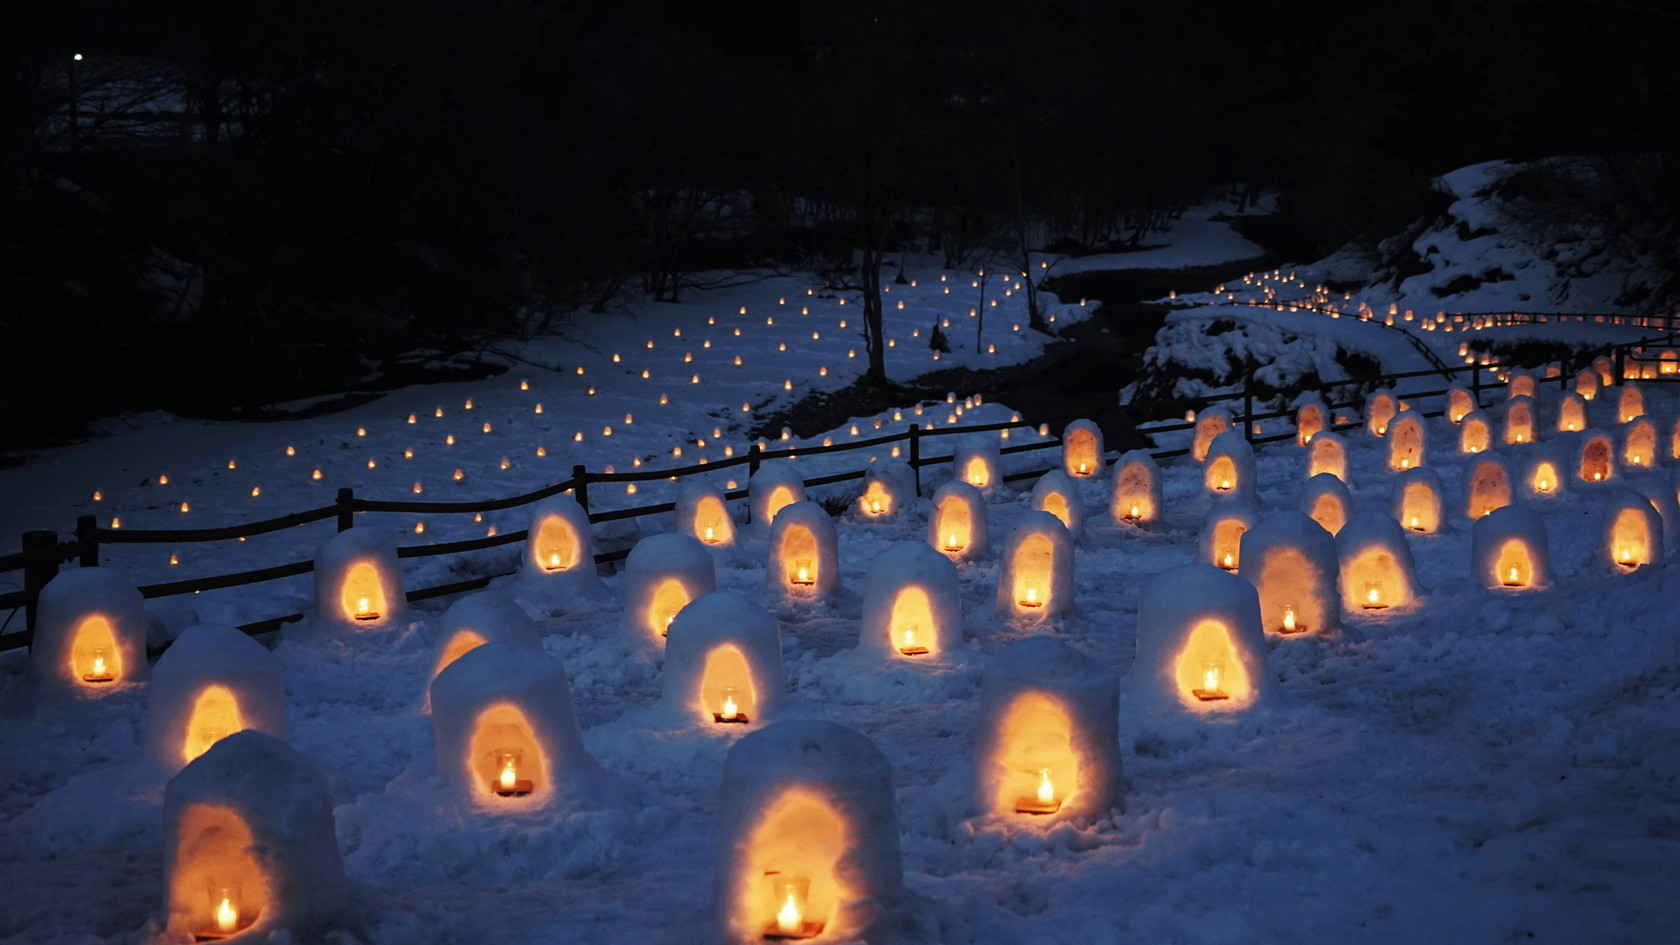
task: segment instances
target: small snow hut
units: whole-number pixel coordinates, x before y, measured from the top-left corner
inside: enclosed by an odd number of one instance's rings
[[[985,556],[989,551],[988,511],[984,498],[978,490],[963,481],[955,480],[944,484],[934,492],[928,530],[928,543],[955,560],[974,560]]]
[[[1209,445],[1204,461],[1203,476],[1204,490],[1216,500],[1232,498],[1253,503],[1257,490],[1253,448],[1240,430],[1231,430],[1216,436]]]
[[[767,579],[770,586],[785,595],[793,597],[828,596],[839,588],[839,554],[836,528],[832,519],[817,502],[806,500],[787,507],[779,514],[771,529],[767,567]]]
[[[1479,405],[1475,397],[1469,389],[1459,385],[1453,385],[1448,392],[1448,401],[1446,415],[1452,424],[1460,424],[1465,417],[1479,409]]]
[[[1111,492],[1110,515],[1115,522],[1144,526],[1159,523],[1164,513],[1160,469],[1151,455],[1145,450],[1131,450],[1122,455],[1114,466],[1114,484]]]
[[[1577,393],[1565,393],[1559,398],[1556,428],[1559,432],[1579,432],[1587,428],[1587,415],[1586,400]]]
[[[915,659],[936,658],[944,652],[962,646],[962,602],[957,568],[949,559],[923,542],[907,541],[893,544],[871,563],[864,580],[859,649],[891,658]]]
[[[1619,423],[1625,424],[1645,414],[1644,400],[1642,391],[1634,381],[1623,381],[1618,398],[1617,418]]]
[[[1656,468],[1658,464],[1658,434],[1656,426],[1651,418],[1642,416],[1624,424],[1622,431],[1623,446],[1621,456],[1623,464],[1631,471],[1648,470]]]
[[[1577,478],[1584,483],[1599,483],[1612,481],[1618,475],[1614,449],[1609,434],[1598,430],[1588,430],[1580,436],[1576,450],[1575,465]]]
[[[1643,567],[1661,564],[1664,558],[1663,523],[1655,507],[1642,493],[1631,489],[1616,489],[1607,499],[1603,516],[1604,552],[1608,567],[1613,571],[1630,571]]]
[[[908,503],[915,495],[912,473],[908,465],[900,461],[889,460],[869,464],[865,469],[864,486],[855,506],[857,518],[863,522],[889,521],[897,519]]]
[[[1501,457],[1490,455],[1476,459],[1467,467],[1465,480],[1466,516],[1472,519],[1478,519],[1495,509],[1510,505],[1513,497],[1510,472]]]
[[[1339,560],[1342,607],[1347,611],[1374,610],[1410,607],[1422,598],[1422,590],[1417,582],[1415,565],[1401,525],[1392,517],[1373,511],[1364,511],[1352,516],[1336,538]]]
[[[1526,498],[1537,499],[1556,497],[1564,494],[1566,483],[1564,472],[1568,465],[1555,450],[1541,446],[1531,455],[1521,478],[1522,491]]]
[[[125,683],[145,681],[150,675],[146,646],[147,622],[142,595],[122,572],[109,568],[84,567],[62,570],[43,587],[38,597],[36,629],[28,652],[29,677],[40,690],[65,695],[101,695]]]
[[[1209,447],[1215,437],[1234,428],[1228,411],[1221,407],[1210,407],[1203,411],[1196,417],[1190,455],[1195,462],[1200,463],[1204,461]]]
[[[1077,478],[1096,478],[1101,476],[1104,470],[1104,452],[1102,431],[1095,422],[1085,419],[1071,421],[1064,430],[1062,437],[1062,470],[1070,476]]]
[[[1268,664],[1258,596],[1252,583],[1207,565],[1192,564],[1162,573],[1145,589],[1139,600],[1135,659],[1125,687],[1127,695],[1123,714],[1129,715],[1134,701],[1177,710],[1175,715],[1202,718],[1228,715],[1254,708],[1275,690]]]
[[[1395,478],[1393,489],[1392,508],[1394,519],[1409,531],[1422,534],[1437,534],[1445,521],[1443,513],[1443,487],[1438,473],[1430,467],[1418,467],[1405,471]]]
[[[1427,461],[1427,431],[1424,419],[1418,411],[1405,411],[1390,423],[1388,428],[1389,450],[1388,463],[1391,470],[1400,472],[1424,466]]]
[[[1476,454],[1488,450],[1492,443],[1491,427],[1488,416],[1482,410],[1475,410],[1465,415],[1460,422],[1459,441],[1459,450],[1461,454]]]
[[[1370,393],[1366,399],[1364,408],[1365,428],[1371,436],[1381,438],[1387,434],[1391,423],[1399,412],[1399,403],[1393,391],[1386,388],[1378,388]]]
[[[1528,396],[1518,396],[1508,399],[1502,407],[1503,417],[1503,442],[1508,445],[1532,443],[1536,438],[1536,404],[1533,398]]]
[[[1339,532],[1350,513],[1352,502],[1350,494],[1343,480],[1328,473],[1323,473],[1310,478],[1303,492],[1300,508],[1322,527],[1333,535]]]
[[[1056,516],[1068,530],[1071,540],[1077,543],[1084,537],[1083,525],[1085,518],[1085,509],[1077,482],[1060,469],[1053,469],[1045,472],[1036,482],[1030,496],[1029,504],[1032,509],[1048,512]]]
[[[1328,531],[1302,512],[1286,511],[1267,516],[1256,527],[1244,533],[1241,542],[1241,576],[1253,584],[1257,592],[1264,631],[1282,634],[1329,631],[1340,627],[1339,556],[1336,540]]]
[[[1573,387],[1575,393],[1586,401],[1592,401],[1596,396],[1601,386],[1601,379],[1599,373],[1591,367],[1580,371],[1576,374]]]
[[[731,516],[724,493],[715,486],[696,478],[685,479],[679,489],[675,505],[676,531],[694,538],[708,547],[727,548],[735,546],[737,539],[737,527]]]
[[[1537,388],[1536,379],[1531,373],[1521,370],[1513,370],[1509,375],[1506,386],[1508,400],[1520,397],[1535,398]]]
[[[952,464],[955,478],[965,482],[988,495],[1003,487],[1000,445],[995,435],[971,434],[958,438],[953,448]]]
[[[1533,511],[1519,506],[1507,506],[1494,510],[1476,521],[1472,528],[1471,552],[1473,573],[1487,588],[1542,589],[1550,585],[1551,576],[1548,541],[1543,519]]]
[[[1305,447],[1314,435],[1329,430],[1328,410],[1323,403],[1315,398],[1310,398],[1301,402],[1296,410],[1296,441],[1298,446]]]
[[[1028,512],[1004,542],[995,598],[999,612],[1012,616],[1032,618],[1051,617],[1071,612],[1073,608],[1073,574],[1074,558],[1071,537],[1061,522],[1048,512]]]
[[[406,614],[406,596],[395,544],[384,531],[371,526],[358,526],[339,533],[324,543],[316,555],[313,572],[317,621],[324,626],[351,629],[398,627]]]
[[[637,637],[653,642],[663,641],[671,622],[690,601],[717,588],[715,561],[701,542],[685,534],[666,533],[644,537],[631,550],[625,562],[623,581],[624,606],[627,623]]]
[[[1244,533],[1258,524],[1258,516],[1252,506],[1239,501],[1215,504],[1209,513],[1200,536],[1200,560],[1228,571],[1237,571],[1240,566],[1241,537]]]
[[[717,590],[699,597],[682,610],[669,629],[662,672],[663,700],[701,725],[759,727],[772,720],[786,684],[778,621],[767,610],[731,592]]]
[[[1311,479],[1321,474],[1328,474],[1345,481],[1347,474],[1346,446],[1342,436],[1332,432],[1322,432],[1313,436],[1308,445],[1307,479]]]
[[[806,500],[806,493],[803,480],[791,461],[766,462],[750,477],[748,485],[751,522],[758,528],[769,528],[780,511],[789,505]]]
[[[150,681],[146,736],[147,759],[172,775],[225,737],[250,728],[283,740],[286,734],[284,685],[279,657],[255,640],[232,626],[200,625],[185,629],[159,659]]]

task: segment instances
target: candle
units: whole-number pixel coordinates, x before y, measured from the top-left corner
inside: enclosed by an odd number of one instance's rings
[[[948,533],[945,539],[945,550],[949,552],[956,552],[961,550],[962,546],[957,535],[954,533]]]
[[[1051,780],[1049,768],[1042,768],[1039,773],[1040,779],[1036,792],[1037,801],[1043,805],[1052,805],[1055,801],[1055,790]]]
[[[1227,570],[1233,570],[1236,568],[1235,557],[1231,552],[1227,551],[1222,557],[1220,564],[1221,567]]]
[[[1282,622],[1282,628],[1284,633],[1293,633],[1299,630],[1295,611],[1293,607],[1286,605],[1284,611]]]
[[[703,540],[708,543],[716,543],[715,530],[713,526],[708,525],[704,529],[703,536]]]
[[[547,567],[548,570],[562,570],[562,564],[558,552],[551,552],[549,556],[549,561]]]
[[[795,575],[793,583],[803,585],[810,585],[814,583],[812,576],[811,559],[802,558],[795,561]]]
[[[1208,693],[1218,693],[1222,666],[1220,661],[1214,660],[1204,662],[1203,673],[1203,690]]]
[[[1037,607],[1041,605],[1039,598],[1039,591],[1036,585],[1028,584],[1025,589],[1023,598],[1020,602],[1021,605],[1027,607]]]
[[[512,753],[503,754],[502,765],[499,777],[499,785],[501,790],[505,792],[512,792],[516,788],[518,779],[516,768],[516,760]]]
[[[215,926],[218,933],[229,934],[237,930],[239,915],[238,907],[233,904],[233,894],[231,888],[221,888],[218,904],[215,911]]]
[[[802,914],[795,891],[789,887],[785,892],[785,897],[783,903],[776,916],[777,931],[786,936],[802,935],[804,923]]]
[[[1509,569],[1504,583],[1508,586],[1521,586],[1521,582],[1517,566],[1513,565]]]
[[[1365,597],[1363,606],[1367,609],[1378,608],[1385,606],[1382,599],[1382,586],[1380,581],[1373,580],[1365,582]]]
[[[737,689],[733,687],[724,687],[722,705],[719,714],[720,719],[724,721],[734,721],[740,712],[735,696]]]

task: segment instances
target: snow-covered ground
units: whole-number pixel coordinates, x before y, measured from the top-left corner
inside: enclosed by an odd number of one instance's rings
[[[868,734],[892,764],[909,907],[901,940],[921,942],[1667,941],[1680,918],[1680,888],[1670,868],[1680,850],[1680,653],[1670,611],[1680,574],[1663,567],[1612,575],[1601,557],[1603,493],[1581,488],[1536,505],[1550,534],[1556,587],[1526,595],[1484,590],[1470,575],[1469,524],[1462,515],[1465,468],[1446,420],[1432,420],[1429,461],[1448,485],[1449,529],[1409,540],[1428,599],[1407,613],[1349,612],[1343,633],[1267,641],[1282,698],[1274,710],[1174,746],[1123,744],[1124,808],[1083,826],[972,817],[969,770],[979,688],[991,646],[1048,631],[1122,675],[1132,664],[1139,596],[1157,576],[1192,563],[1207,506],[1197,469],[1180,460],[1166,468],[1166,526],[1146,532],[1110,522],[1104,483],[1081,484],[1090,513],[1075,562],[1075,612],[1038,628],[1014,625],[995,611],[996,556],[960,566],[964,645],[929,664],[886,665],[856,650],[864,572],[893,542],[926,540],[926,506],[891,524],[839,523],[842,593],[830,603],[788,605],[767,594],[762,534],[718,568],[718,586],[766,604],[779,618],[789,690],[783,716],[833,719]],[[406,626],[349,636],[287,630],[274,648],[285,672],[288,740],[329,778],[344,865],[358,905],[334,942],[704,942],[707,938],[723,756],[736,733],[673,727],[659,708],[661,654],[625,628],[616,573],[606,598],[539,621],[546,651],[564,661],[589,752],[634,791],[600,810],[503,816],[461,809],[437,775],[430,720],[418,711],[443,601],[416,605]],[[576,328],[575,338],[525,352],[538,364],[488,381],[404,390],[348,414],[265,427],[170,422],[52,452],[0,475],[0,526],[66,528],[89,511],[133,527],[225,524],[326,503],[341,484],[373,498],[488,497],[526,491],[583,465],[679,464],[741,448],[745,414],[856,374],[854,306],[788,279]],[[161,789],[141,760],[148,691],[138,684],[68,707],[33,704],[14,652],[0,657],[0,939],[30,943],[147,942],[163,899]],[[978,288],[923,272],[888,296],[893,376],[920,374],[932,318],[951,317],[953,344],[970,346]],[[309,557],[332,528],[324,523],[242,543],[107,552],[141,583]],[[308,606],[307,579],[157,605],[174,631],[196,620],[241,621]],[[1273,444],[1257,454],[1261,512],[1295,508],[1306,478],[1300,449]],[[1349,431],[1350,486],[1358,508],[1389,508],[1386,442]],[[1019,293],[986,314],[998,355],[955,351],[938,365],[1028,357],[1043,341],[1010,328]],[[476,523],[428,519],[424,538],[448,539],[525,526],[517,510]],[[956,402],[859,420],[860,435],[956,417]],[[1027,513],[1025,483],[991,500],[991,532],[998,543]],[[447,566],[434,558],[406,562],[411,583],[437,583]],[[1665,387],[1648,396],[1665,429],[1680,403]],[[1007,405],[965,408],[959,423],[1007,419]],[[613,506],[670,498],[651,487],[632,496],[596,494]],[[383,527],[413,543],[413,517],[386,516]],[[1592,404],[1595,424],[1614,427],[1609,400]],[[924,495],[950,473],[925,470]],[[1014,458],[1020,469],[1054,453]]]

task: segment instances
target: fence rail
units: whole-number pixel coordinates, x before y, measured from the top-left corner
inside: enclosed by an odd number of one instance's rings
[[[589,485],[672,480],[746,465],[751,475],[766,461],[870,449],[905,443],[917,495],[921,493],[921,469],[950,462],[953,456],[922,456],[923,439],[1036,426],[1026,420],[926,429],[915,423],[906,431],[842,444],[766,449],[755,443],[743,455],[680,467],[605,473],[574,466],[570,478],[517,496],[475,501],[402,501],[359,498],[348,488],[340,488],[334,504],[240,525],[189,529],[100,528],[92,515],[79,517],[72,540],[61,541],[54,531],[25,532],[19,552],[0,557],[0,573],[22,570],[24,588],[0,594],[0,610],[25,610],[25,627],[8,631],[0,625],[0,652],[30,645],[38,595],[63,564],[98,565],[100,545],[200,542],[236,539],[335,518],[340,532],[353,526],[357,512],[478,513],[520,507],[570,490],[594,524],[672,512],[676,504],[669,502],[590,512]],[[1293,433],[1260,435],[1260,422],[1292,416],[1292,409],[1255,411],[1255,402],[1316,392],[1331,410],[1361,408],[1364,391],[1422,377],[1469,378],[1465,386],[1480,405],[1483,391],[1500,386],[1497,367],[1474,364],[1386,374],[1358,381],[1326,382],[1283,389],[1258,388],[1247,383],[1239,390],[1200,398],[1130,404],[1131,409],[1159,416],[1241,400],[1243,409],[1232,420],[1254,445],[1291,440]],[[1606,346],[1586,352],[1560,368],[1558,383],[1569,385],[1575,372],[1600,357],[1611,357],[1617,378],[1680,382],[1680,341],[1665,337]],[[254,584],[313,572],[313,561],[305,560],[244,571],[141,586],[141,596],[151,599]],[[473,553],[525,541],[526,529],[478,538],[399,547],[399,559]],[[411,602],[482,588],[502,574],[492,574],[406,592]],[[305,615],[295,613],[247,623],[240,628],[253,634],[270,631]],[[807,479],[806,486],[829,485],[863,478],[867,473],[861,468]],[[1140,434],[1184,432],[1194,428],[1194,421],[1151,422]],[[1039,442],[1009,445],[999,452],[1011,455],[1059,447],[1060,437]],[[1396,391],[1405,400],[1446,395],[1450,388]],[[627,548],[595,554],[597,564],[624,559]],[[1157,460],[1185,455],[1187,448],[1151,450]],[[1005,475],[1007,481],[1042,475],[1044,468]],[[748,497],[743,487],[723,493],[729,502]],[[1332,390],[1348,390],[1353,399],[1336,402]],[[1331,429],[1349,429],[1359,424],[1332,424]]]

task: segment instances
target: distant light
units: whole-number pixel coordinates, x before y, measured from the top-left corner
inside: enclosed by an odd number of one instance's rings
[[[81,53],[77,53],[73,55],[73,61],[82,61],[84,57]]]

